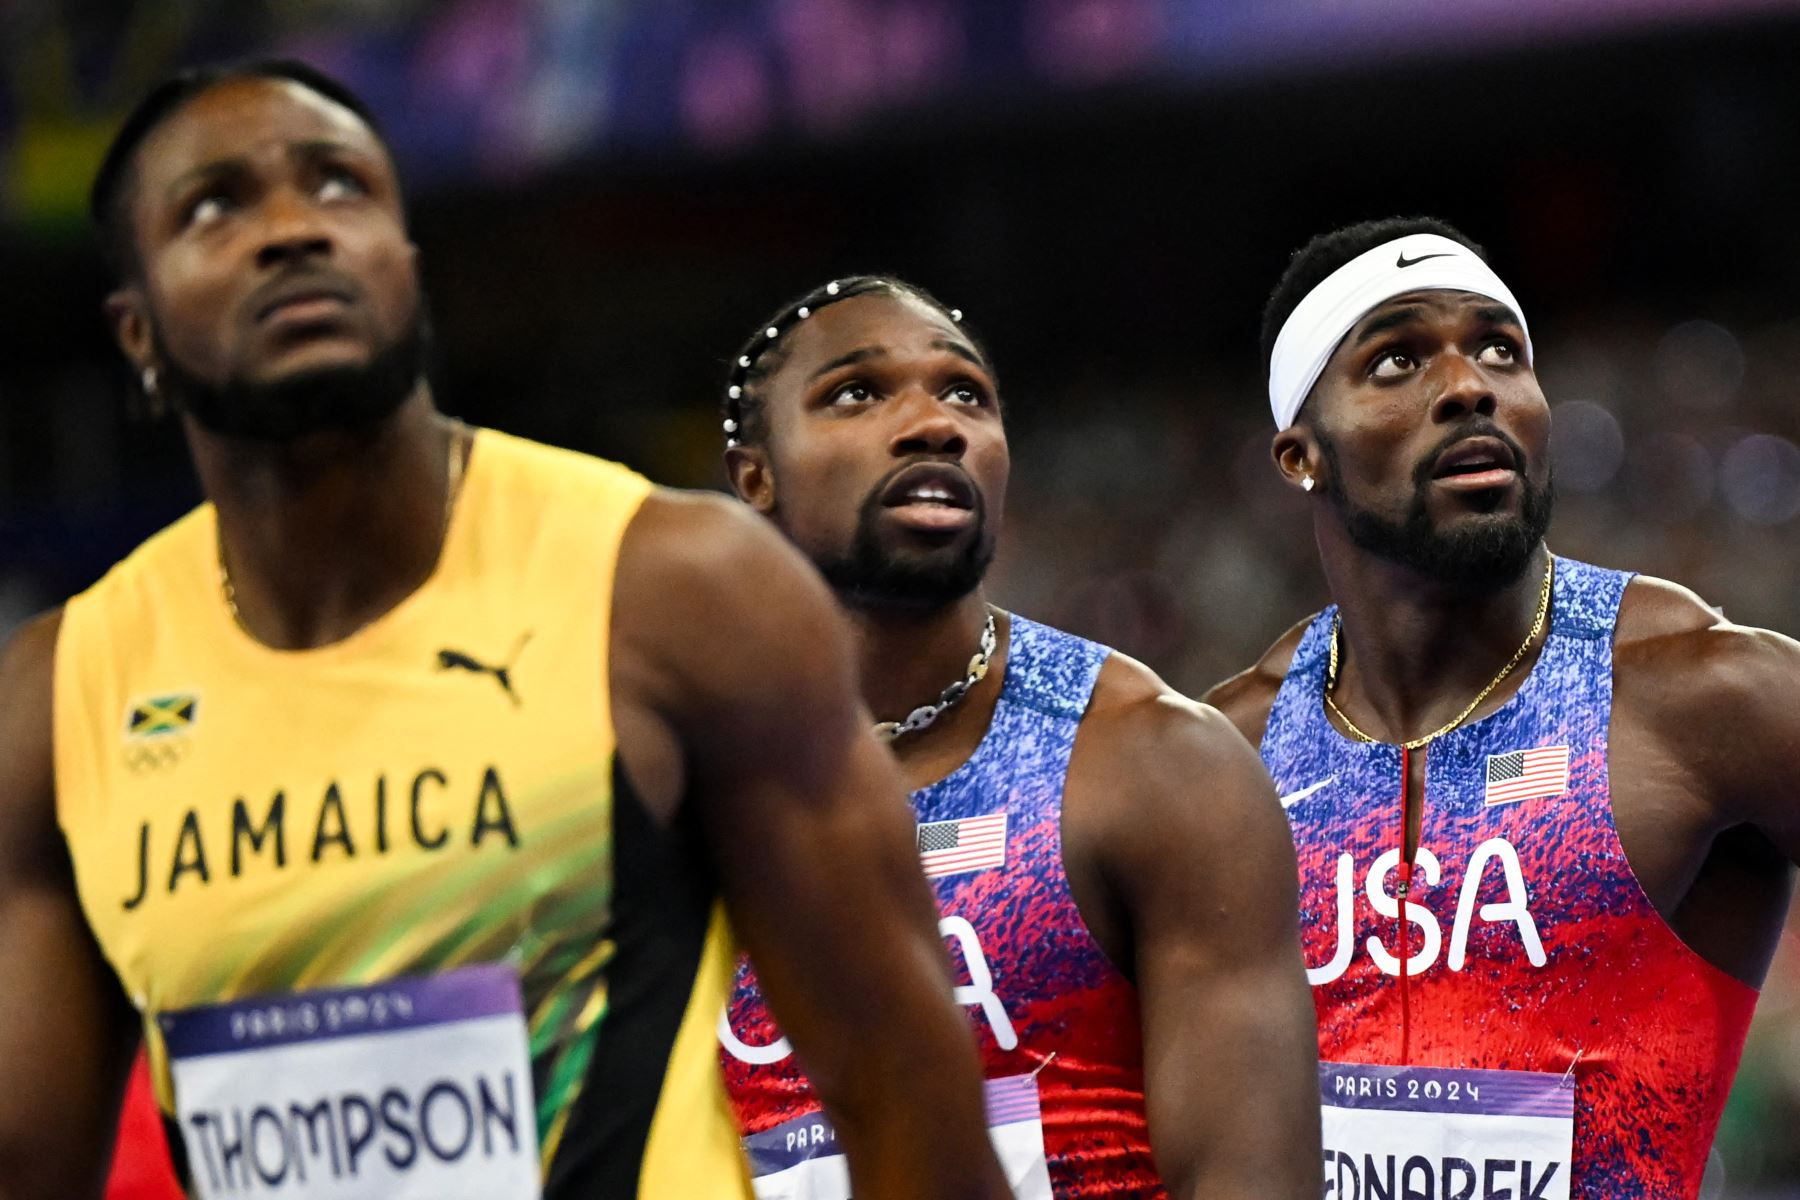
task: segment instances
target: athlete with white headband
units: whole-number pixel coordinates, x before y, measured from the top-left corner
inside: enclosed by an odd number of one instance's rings
[[[1208,695],[1262,751],[1288,813],[1300,861],[1303,940],[1320,1023],[1326,1193],[1335,1200],[1364,1196],[1664,1198],[1695,1197],[1758,991],[1783,923],[1800,845],[1800,707],[1788,699],[1800,669],[1800,643],[1732,624],[1681,586],[1551,556],[1543,541],[1551,514],[1550,421],[1521,307],[1472,242],[1437,220],[1367,222],[1315,238],[1294,257],[1264,312],[1276,465],[1287,482],[1312,496],[1312,523],[1334,604],[1290,629],[1257,664]]]

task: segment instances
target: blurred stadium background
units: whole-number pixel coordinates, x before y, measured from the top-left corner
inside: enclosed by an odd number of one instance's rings
[[[720,486],[717,403],[727,357],[768,308],[826,277],[873,269],[915,278],[965,310],[998,359],[1016,454],[1011,519],[996,591],[1009,606],[1119,645],[1194,692],[1238,668],[1323,597],[1302,507],[1274,482],[1256,336],[1260,306],[1290,251],[1314,231],[1363,217],[1430,211],[1481,239],[1528,309],[1555,418],[1558,551],[1677,578],[1741,621],[1800,632],[1800,3],[1792,0],[551,0],[4,0],[0,24],[0,630],[78,588],[197,496],[176,431],[128,419],[123,373],[99,317],[105,278],[83,228],[84,189],[127,102],[169,66],[248,53],[292,53],[338,74],[375,104],[402,161],[438,333],[442,404],[470,420],[620,458],[671,484]],[[1709,1196],[1800,1197],[1800,923],[1768,983],[1710,1178]]]

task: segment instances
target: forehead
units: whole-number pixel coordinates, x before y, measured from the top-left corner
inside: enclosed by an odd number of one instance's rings
[[[1354,346],[1364,334],[1400,324],[1439,321],[1458,321],[1476,316],[1491,317],[1502,315],[1517,324],[1517,318],[1503,301],[1470,291],[1443,289],[1423,289],[1396,296],[1378,305],[1360,318],[1343,340],[1342,346]]]
[[[309,143],[334,143],[386,162],[386,152],[368,125],[349,109],[298,83],[284,79],[250,78],[225,81],[193,97],[165,118],[140,145],[136,157],[140,196],[155,197],[188,172],[216,163],[272,160],[284,157],[293,145]]]
[[[895,357],[932,354],[954,346],[972,357],[979,357],[968,339],[947,316],[915,297],[873,292],[826,306],[793,329],[788,357],[778,372],[803,380],[842,355],[859,352]]]

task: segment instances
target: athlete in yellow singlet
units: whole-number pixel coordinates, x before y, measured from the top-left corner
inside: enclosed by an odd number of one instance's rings
[[[17,635],[0,666],[0,1198],[26,1200],[98,1196],[125,1067],[142,1034],[185,1185],[200,1197],[742,1197],[749,1193],[717,1074],[713,1036],[739,935],[832,1113],[864,1196],[1004,1196],[985,1138],[974,1051],[952,995],[899,784],[855,699],[847,638],[824,589],[770,531],[726,501],[661,493],[623,467],[446,421],[425,383],[423,308],[391,158],[355,96],[295,63],[178,76],[145,99],[121,132],[95,186],[95,215],[121,278],[106,311],[147,396],[180,414],[209,502],[144,544],[94,587]]]

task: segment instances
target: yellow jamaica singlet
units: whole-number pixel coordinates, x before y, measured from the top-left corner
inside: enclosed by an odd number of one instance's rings
[[[203,1197],[638,1197],[691,1200],[749,1195],[720,1082],[712,1030],[727,991],[733,953],[689,816],[664,829],[648,816],[616,764],[606,657],[619,541],[650,485],[614,464],[480,430],[434,575],[395,609],[338,644],[289,653],[263,647],[237,627],[220,591],[215,510],[205,505],[154,537],[66,608],[56,653],[54,714],[57,804],[86,916],[143,1021],[160,1099],[188,1188]]]

